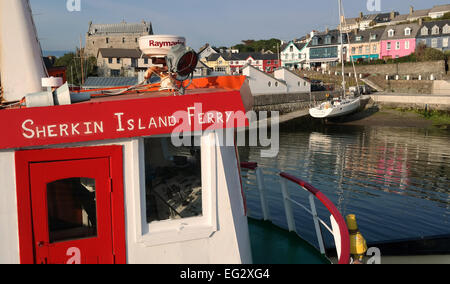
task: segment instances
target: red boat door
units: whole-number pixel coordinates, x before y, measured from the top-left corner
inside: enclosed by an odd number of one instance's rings
[[[124,261],[123,257],[125,248],[124,231],[117,233],[117,230],[124,230],[123,219],[123,196],[122,200],[122,207],[117,206],[117,201],[113,193],[111,161],[111,157],[104,157],[100,157],[38,162],[28,162],[29,180],[30,212],[31,222],[23,221],[21,227],[22,240],[26,239],[32,242],[31,246],[22,242],[21,247],[22,262],[32,262],[42,264],[111,264]],[[31,225],[32,240],[22,236],[28,231],[26,224]],[[118,192],[118,201],[123,193],[123,189]],[[32,253],[22,250],[28,247],[32,249]],[[114,208],[121,210],[121,212],[113,212]],[[120,260],[116,258],[117,254],[121,255]]]

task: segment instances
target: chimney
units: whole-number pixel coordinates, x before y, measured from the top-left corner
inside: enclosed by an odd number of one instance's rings
[[[363,20],[364,15],[363,12],[360,12],[359,16],[361,20],[362,18]]]
[[[325,31],[326,34],[330,33],[329,32],[329,28],[327,27]]]
[[[394,20],[395,16],[396,16],[396,14],[393,10],[390,14],[390,20]]]
[[[419,26],[422,26],[423,24],[423,18],[419,18]]]
[[[411,4],[410,9],[410,13],[409,11],[410,16],[412,16],[414,12],[414,8]]]

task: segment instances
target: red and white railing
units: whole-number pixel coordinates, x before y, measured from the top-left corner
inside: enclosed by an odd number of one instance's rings
[[[350,245],[349,232],[345,220],[333,203],[319,190],[304,181],[286,173],[281,173],[281,190],[283,197],[284,205],[289,231],[293,232],[297,232],[292,205],[297,205],[313,216],[316,233],[321,254],[325,255],[325,248],[320,224],[323,225],[334,237],[339,260],[339,264],[350,264]],[[269,221],[270,217],[269,208],[265,190],[262,171],[258,167],[257,163],[241,163],[241,168],[252,170],[256,172],[258,190],[260,197],[264,220]],[[307,208],[298,202],[292,199],[288,187],[288,181],[296,184],[308,192],[309,196],[310,208]],[[324,205],[331,214],[331,228],[318,216],[315,203],[316,198]]]

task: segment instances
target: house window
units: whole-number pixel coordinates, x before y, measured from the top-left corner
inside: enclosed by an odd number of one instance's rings
[[[203,193],[202,186],[201,147],[176,147],[172,145],[170,138],[149,138],[144,140],[145,153],[146,199],[146,209],[147,223],[199,217],[203,215],[203,206],[202,197]],[[193,141],[198,138],[192,138],[192,145],[199,145],[200,141]]]
[[[312,45],[318,45],[318,38],[313,38],[312,43]]]
[[[443,38],[443,47],[445,48],[449,47],[449,38],[447,37],[448,38]]]
[[[362,37],[361,36],[357,36],[356,39],[356,41],[361,41],[362,39]]]
[[[387,42],[387,50],[391,50],[391,42]]]
[[[108,58],[108,62],[109,64],[113,64],[113,58]]]
[[[325,39],[325,44],[331,44],[331,37],[330,36],[326,36]]]
[[[375,34],[374,34],[370,36],[371,41],[372,40],[376,40],[377,39],[377,35]]]
[[[398,40],[396,43],[396,50],[399,50],[400,48],[400,43]]]
[[[439,27],[438,26],[434,26],[432,29],[432,34],[434,35],[438,35],[440,31]]]
[[[421,35],[425,36],[428,35],[428,28],[427,27],[423,27],[421,31]]]
[[[393,37],[395,34],[394,29],[393,31],[392,29],[388,31],[388,35],[389,37]]]
[[[144,58],[144,63],[145,65],[149,64],[149,59],[148,58]]]
[[[411,35],[411,29],[410,28],[406,28],[405,31],[405,35],[407,36]]]
[[[366,54],[367,53],[370,53],[370,45],[367,45],[365,49]]]
[[[410,42],[409,41],[405,41],[405,49],[408,50],[410,49]]]
[[[352,54],[355,54],[356,53],[356,49],[357,48],[353,47],[352,47],[351,51],[352,49]]]
[[[119,58],[118,57],[116,61],[118,65],[119,64],[121,63],[121,59]]]
[[[268,83],[268,87],[271,87],[272,85],[273,84],[269,81]]]
[[[449,34],[450,32],[450,27],[447,23],[443,28],[443,33],[445,34]]]
[[[378,49],[377,51],[377,45],[374,45],[373,48],[373,53],[377,53]]]
[[[290,52],[293,52],[293,46],[290,46]]]
[[[106,38],[106,42],[108,45],[109,41],[109,38]]]
[[[125,43],[125,38],[122,38],[122,43]]]
[[[437,48],[438,46],[438,39],[437,38],[433,38],[431,42],[431,47],[433,48]]]

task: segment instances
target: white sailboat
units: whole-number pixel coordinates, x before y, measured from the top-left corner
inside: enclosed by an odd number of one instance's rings
[[[339,4],[340,31],[341,45],[341,52],[342,74],[343,80],[342,84],[343,92],[343,97],[334,99],[323,103],[310,109],[309,111],[310,115],[314,118],[322,119],[339,117],[347,115],[352,113],[356,111],[360,108],[361,104],[361,98],[358,96],[348,97],[346,94],[346,85],[344,67],[344,57],[343,48],[344,40],[342,32],[342,25],[345,20],[345,15],[343,22],[342,19],[343,11],[342,0],[338,0]],[[360,94],[360,90],[357,77],[355,72],[354,72],[357,85],[358,94]],[[350,40],[348,33],[347,34],[347,40]],[[354,65],[353,63],[353,68],[355,68]]]

